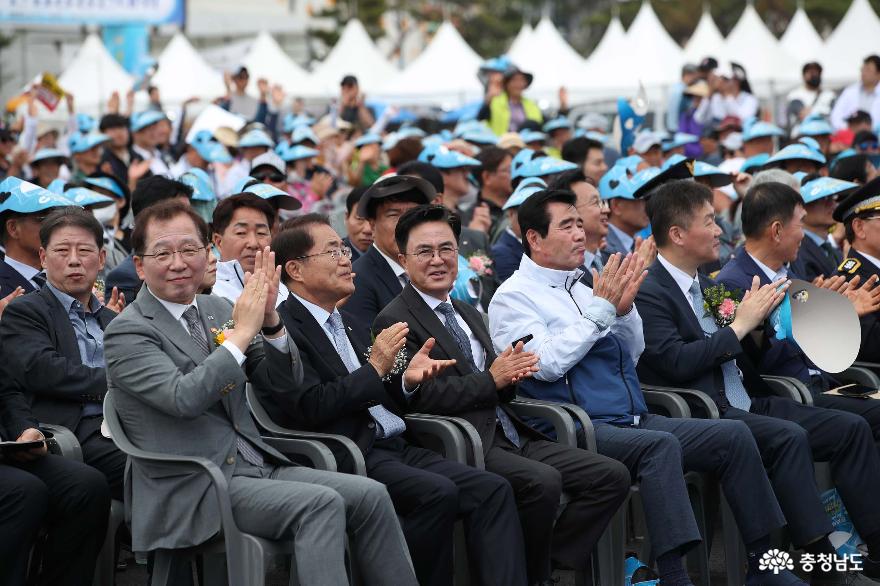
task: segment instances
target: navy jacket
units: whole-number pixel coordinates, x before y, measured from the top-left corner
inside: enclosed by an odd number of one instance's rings
[[[706,336],[690,304],[673,278],[658,260],[648,268],[648,274],[639,291],[636,302],[643,324],[646,347],[640,358],[637,368],[642,383],[700,390],[712,397],[720,407],[727,407],[721,364],[734,359],[744,376],[744,386],[751,396],[769,395],[769,390],[746,354],[736,335],[730,327],[721,328],[711,336]],[[703,290],[715,284],[712,280],[701,275],[700,282]]]
[[[499,237],[491,249],[491,253],[497,279],[501,282],[506,280],[518,269],[524,250],[522,243],[511,234],[505,230]]]
[[[0,298],[5,297],[13,292],[20,285],[26,294],[35,290],[34,285],[11,266],[4,261],[6,260],[0,260]]]
[[[401,283],[385,259],[375,246],[371,246],[368,251],[357,260],[353,265],[355,292],[344,305],[346,312],[350,314],[358,321],[360,326],[369,330],[380,311],[386,306],[401,292],[403,288]]]
[[[24,398],[16,385],[9,378],[4,378],[3,382],[0,382],[0,441],[15,441],[26,428],[38,428],[39,426]]]
[[[350,247],[352,255],[351,258],[352,263],[365,254],[359,251],[351,242],[350,237],[345,237],[343,240],[344,245]]]
[[[83,366],[74,330],[66,311],[48,286],[38,292],[15,299],[6,309],[0,321],[0,349],[4,358],[5,380],[15,383],[30,403],[35,416],[41,421],[65,426],[72,430],[76,429],[80,420],[83,406],[87,402],[102,402],[107,389],[105,369]],[[96,315],[103,330],[117,314],[103,306]]]
[[[880,312],[874,312],[860,318],[862,341],[857,360],[877,363],[880,362],[880,318]],[[880,274],[880,269],[856,250],[851,248],[848,258],[839,266],[838,273],[846,276],[848,280],[858,274],[861,278],[861,283],[865,283],[873,274]],[[851,258],[859,262],[851,262]]]
[[[796,261],[791,266],[793,272],[800,278],[806,281],[812,282],[817,276],[830,277],[836,274],[837,267],[843,258],[829,257],[827,253],[808,236],[805,236],[801,242]]]
[[[135,300],[142,285],[142,282],[138,276],[133,261],[132,256],[129,256],[108,274],[105,280],[105,288],[107,295],[111,294],[113,287],[117,288],[119,292],[124,294],[126,303],[131,303]]]

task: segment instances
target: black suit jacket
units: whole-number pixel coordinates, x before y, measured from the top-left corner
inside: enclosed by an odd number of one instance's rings
[[[385,259],[374,245],[353,264],[355,292],[346,303],[344,307],[359,323],[364,328],[369,329],[379,312],[393,300],[402,290],[401,283]]]
[[[6,260],[0,260],[0,298],[5,297],[13,292],[19,286],[23,288],[25,293],[33,292],[36,289],[32,283],[11,266],[4,261]]]
[[[39,427],[37,421],[23,396],[14,383],[6,378],[0,385],[0,440],[7,441],[15,441],[25,429]]]
[[[343,240],[344,245],[350,247],[352,255],[351,258],[352,263],[359,259],[364,253],[360,252],[351,242],[350,237],[345,237]]]
[[[818,276],[830,277],[835,275],[839,262],[829,257],[823,249],[813,241],[810,237],[805,235],[800,245],[797,257],[791,267],[793,273],[797,274],[799,278],[811,282]]]
[[[858,360],[876,363],[880,361],[880,312],[876,312],[860,317],[862,343],[858,355]],[[880,274],[880,269],[871,261],[854,249],[851,249],[848,256],[839,267],[838,273],[846,276],[848,280],[857,275],[861,276],[860,283],[864,283],[875,274]],[[858,261],[858,266],[849,260],[854,259]]]
[[[640,380],[644,383],[701,390],[712,397],[721,408],[727,407],[721,364],[735,358],[744,376],[744,385],[751,396],[761,396],[771,394],[755,367],[743,351],[743,347],[730,327],[721,328],[710,337],[706,336],[690,304],[673,278],[659,261],[655,260],[648,270],[648,274],[637,295],[636,302],[643,324],[646,347],[640,358],[637,368]],[[700,282],[703,290],[715,284],[712,280],[701,275]]]
[[[0,320],[0,349],[4,358],[5,379],[17,385],[31,405],[35,416],[41,421],[76,429],[80,420],[84,402],[102,402],[107,389],[105,369],[87,367],[82,364],[75,333],[66,311],[49,288],[45,288],[35,293],[17,298],[8,306]],[[103,306],[96,315],[103,330],[117,314]]]
[[[108,274],[105,280],[105,289],[108,295],[112,292],[113,287],[117,288],[119,292],[124,294],[127,303],[131,303],[135,300],[142,285],[142,282],[138,276],[133,261],[132,256],[129,256]]]
[[[281,392],[269,387],[258,389],[262,403],[275,422],[286,427],[344,435],[356,442],[364,454],[369,452],[375,439],[375,423],[367,408],[380,404],[403,418],[403,397],[400,375],[392,376],[388,383],[383,383],[375,369],[366,362],[367,349],[370,344],[369,330],[365,328],[347,312],[341,311],[347,335],[363,366],[350,374],[323,328],[300,301],[291,295],[277,310],[300,353],[304,375],[303,382],[295,390],[285,389]],[[337,459],[348,461],[347,453],[336,453]]]
[[[488,370],[496,357],[489,333],[481,315],[476,309],[466,303],[453,300],[452,305],[463,318],[486,351],[485,371],[473,372],[469,366],[466,358],[443,323],[410,284],[378,316],[373,326],[374,333],[378,333],[392,324],[403,321],[409,325],[406,348],[410,357],[420,350],[427,339],[433,337],[436,343],[429,356],[435,359],[454,359],[458,362],[434,379],[423,384],[412,397],[407,406],[410,411],[462,417],[475,426],[481,436],[484,452],[492,446],[496,424],[495,408],[500,403],[516,425],[521,434],[544,439],[548,438],[522,422],[506,404],[516,396],[516,386],[510,386],[501,390],[497,390],[492,376]]]

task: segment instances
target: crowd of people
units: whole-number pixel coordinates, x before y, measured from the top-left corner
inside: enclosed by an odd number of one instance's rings
[[[862,541],[861,574],[880,580],[880,514],[870,490],[880,485],[880,401],[828,393],[841,384],[767,321],[796,278],[845,297],[861,324],[860,361],[880,364],[880,149],[875,128],[880,119],[880,56],[866,57],[859,80],[838,96],[822,87],[820,63],[807,63],[778,126],[751,93],[744,68],[710,59],[683,68],[681,83],[672,89],[663,130],[639,129],[622,153],[606,116],[593,111],[575,118],[563,89],[556,110],[543,112],[527,95],[533,76],[503,57],[487,61],[478,73],[487,93],[476,120],[393,125],[393,108],[378,116],[366,106],[354,75],[343,78],[339,102],[317,116],[261,79],[258,98],[246,93],[250,75],[243,66],[227,78],[229,94],[217,104],[247,121],[241,128],[190,129],[189,103],[171,117],[154,90],[144,112],[114,95],[101,119],[74,113],[64,133],[41,122],[33,95],[19,117],[0,130],[0,371],[0,441],[35,445],[0,457],[0,583],[90,584],[106,532],[111,499],[125,502],[128,524],[117,538],[134,552],[192,547],[216,535],[221,525],[209,478],[126,458],[103,418],[108,394],[127,438],[142,451],[208,458],[225,477],[236,525],[246,533],[294,543],[295,571],[301,585],[347,585],[349,564],[365,584],[452,585],[455,523],[462,521],[473,584],[552,585],[554,570],[588,571],[594,547],[636,483],[656,564],[632,577],[632,584],[657,576],[663,586],[693,586],[681,558],[702,541],[684,474],[699,471],[717,480],[746,547],[748,586],[845,584],[852,576],[816,568],[806,576],[760,564],[775,531],[785,525],[793,548],[814,556],[837,553],[812,463],[829,462],[834,484]],[[275,425],[345,436],[362,452],[367,476],[356,475],[350,453],[333,445],[338,473],[297,464],[265,441],[245,398],[248,384]],[[414,413],[463,417],[482,441],[484,469],[454,461],[424,447],[406,420]],[[553,427],[518,415],[510,403],[517,396],[578,405],[594,423],[594,438],[579,426],[576,447],[558,442]],[[650,411],[641,385],[702,390],[718,408],[716,419],[672,418]],[[82,463],[52,453],[48,424],[69,428],[81,445]],[[763,376],[796,378],[812,395],[811,405],[776,396]],[[189,583],[191,570],[174,567],[179,583]]]

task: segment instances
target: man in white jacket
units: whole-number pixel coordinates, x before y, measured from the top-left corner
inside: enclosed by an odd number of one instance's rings
[[[857,111],[861,110],[870,113],[873,123],[880,122],[880,56],[874,54],[865,58],[861,68],[861,80],[845,88],[839,97],[831,113],[831,122],[836,131],[847,128],[846,119]]]

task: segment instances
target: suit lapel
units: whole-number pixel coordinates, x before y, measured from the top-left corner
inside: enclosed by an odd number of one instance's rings
[[[68,314],[57,298],[47,286],[36,293],[42,296],[48,306],[60,350],[63,355],[69,358],[81,359],[75,333]]]
[[[770,284],[771,282],[765,273],[746,251],[744,247],[740,251],[739,259],[741,269],[747,277],[750,284],[755,274],[759,277],[760,285]]]
[[[305,337],[315,349],[317,359],[323,359],[327,367],[339,376],[344,376],[350,374],[335,347],[330,341],[325,330],[299,301],[292,294],[285,302],[285,306],[291,316],[297,323]]]
[[[402,286],[388,263],[379,251],[373,245],[368,252],[367,255],[376,269],[375,274],[379,281],[384,285],[391,296],[396,296],[401,292]]]
[[[468,360],[461,350],[450,332],[446,329],[445,325],[440,319],[428,306],[411,285],[408,285],[401,294],[415,320],[433,337],[440,348],[447,356],[456,360],[455,368],[463,375],[470,374],[471,370],[468,366]]]
[[[20,285],[26,293],[36,290],[32,283],[26,279],[17,271],[4,261],[0,261],[0,280],[5,281],[11,292]]]
[[[678,306],[680,312],[684,315],[692,334],[702,338],[705,334],[699,320],[694,312],[693,308],[690,304],[673,277],[659,261],[655,260],[650,270],[657,276],[659,286],[669,291],[674,303]],[[706,285],[706,281],[700,276],[701,289],[705,289]]]
[[[476,310],[464,303],[453,299],[452,304],[468,325],[474,335],[483,347],[486,353],[485,368],[490,366],[496,357],[491,339],[481,316]]]
[[[147,287],[142,287],[138,295],[136,302],[145,317],[152,320],[158,330],[182,352],[186,355],[197,365],[204,361],[205,357],[182,324],[171,315],[165,308],[149,291]],[[210,313],[210,307],[200,307],[200,312],[204,326],[207,317],[204,313]],[[214,344],[213,339],[208,339],[209,348]],[[211,338],[209,328],[204,331]],[[215,324],[209,327],[220,327]]]
[[[367,350],[370,344],[370,332],[359,326],[359,323],[353,315],[346,312],[340,312],[343,319],[343,323],[346,329],[346,333],[349,340],[358,357],[359,364],[363,364],[366,359],[367,354]]]

